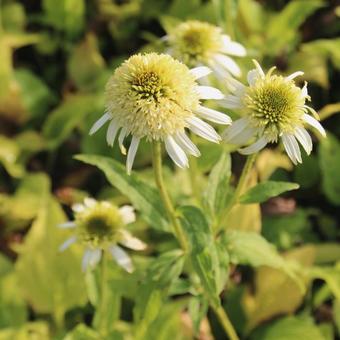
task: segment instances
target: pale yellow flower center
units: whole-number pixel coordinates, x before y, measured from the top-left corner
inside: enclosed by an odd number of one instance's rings
[[[156,140],[163,139],[167,136],[183,130],[187,125],[186,119],[192,116],[199,105],[199,97],[197,91],[197,84],[186,66],[167,55],[161,55],[154,53],[143,55],[136,55],[130,58],[117,69],[107,84],[106,91],[107,110],[118,125],[126,128],[128,133],[140,138],[145,137],[149,140]]]

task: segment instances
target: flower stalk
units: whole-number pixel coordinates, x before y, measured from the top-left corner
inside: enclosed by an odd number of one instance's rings
[[[239,338],[227,314],[223,308],[222,306],[217,306],[219,307],[212,305],[211,306],[213,309],[224,330],[228,336],[230,340],[239,340]]]
[[[221,217],[219,225],[225,225],[229,216],[229,214],[231,210],[237,203],[240,196],[249,177],[249,176],[257,155],[256,153],[249,155],[247,158],[243,169],[239,180],[233,195],[224,209],[221,215]]]
[[[176,216],[176,213],[170,197],[166,189],[162,172],[162,165],[161,146],[160,142],[155,141],[152,143],[153,151],[153,163],[155,179],[158,188],[163,202],[168,214],[170,220],[173,226],[174,233],[184,252],[188,251],[188,245],[187,240],[181,225]]]
[[[103,250],[100,266],[100,286],[101,284],[100,293],[99,310],[99,314],[100,318],[98,328],[99,332],[104,336],[106,335],[106,327],[104,315],[106,314],[107,292],[108,294],[107,287],[107,252]]]

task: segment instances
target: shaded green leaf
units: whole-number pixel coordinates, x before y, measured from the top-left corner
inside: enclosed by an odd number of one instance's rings
[[[250,189],[244,194],[240,197],[239,202],[244,204],[259,203],[264,202],[270,198],[277,196],[284,192],[297,189],[300,187],[297,183],[285,182],[271,181],[267,181],[262,183],[258,184]]]

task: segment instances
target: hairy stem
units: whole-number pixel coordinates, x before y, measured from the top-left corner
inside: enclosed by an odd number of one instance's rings
[[[182,249],[186,252],[188,249],[188,245],[187,240],[181,225],[178,219],[177,220],[175,209],[168,193],[165,186],[162,170],[162,162],[161,147],[161,143],[154,141],[153,144],[153,163],[155,179],[158,188],[163,202],[168,214],[168,216],[172,224],[175,235]]]

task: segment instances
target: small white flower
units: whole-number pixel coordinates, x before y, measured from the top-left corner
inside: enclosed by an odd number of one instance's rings
[[[86,248],[83,256],[82,265],[83,272],[89,267],[94,267],[100,261],[103,250],[108,251],[120,266],[124,268],[127,272],[133,272],[133,267],[132,262],[129,256],[118,244],[120,244],[127,248],[139,251],[146,249],[146,244],[137,238],[133,237],[127,230],[123,229],[125,225],[135,221],[135,215],[133,207],[129,206],[124,206],[119,208],[106,201],[99,202],[91,198],[85,198],[84,204],[76,204],[72,207],[76,219],[59,225],[60,228],[68,229],[70,228],[74,230],[74,234],[63,243],[60,247],[60,251],[64,251],[75,242],[79,241],[83,243]]]
[[[246,49],[238,42],[232,41],[230,37],[222,32],[221,28],[206,22],[194,20],[190,20],[180,24],[169,32],[163,39],[168,43],[169,47],[167,53],[180,60],[191,67],[203,65],[208,66],[215,72],[218,77],[225,81],[232,76],[237,77],[241,77],[241,71],[238,65],[230,56],[244,57],[246,54]]]
[[[318,116],[314,109],[306,105],[306,100],[310,100],[307,90],[307,82],[302,89],[295,85],[294,79],[304,73],[300,71],[296,72],[287,77],[272,74],[275,68],[270,69],[266,75],[259,64],[255,61],[256,68],[248,73],[248,85],[245,86],[233,78],[233,83],[232,94],[227,96],[221,103],[224,107],[235,110],[240,110],[242,117],[234,122],[233,125],[224,132],[223,137],[229,143],[242,145],[247,143],[250,139],[255,138],[255,142],[249,146],[240,149],[239,152],[246,155],[260,151],[269,143],[277,142],[280,137],[288,155],[294,164],[301,163],[302,159],[299,144],[300,143],[308,155],[311,153],[313,147],[311,138],[304,125],[310,125],[319,131],[324,138],[326,134],[324,129],[318,121]]]
[[[149,54],[132,56],[120,66],[116,70],[106,86],[106,113],[91,127],[90,134],[94,133],[106,123],[109,122],[107,133],[107,141],[112,147],[120,129],[118,140],[122,154],[126,154],[126,150],[123,144],[125,137],[132,135],[131,143],[127,153],[127,172],[130,173],[139,144],[140,140],[145,137],[147,141],[163,141],[167,152],[178,167],[188,167],[188,155],[199,156],[200,152],[187,135],[185,130],[189,129],[194,133],[212,142],[218,143],[221,138],[213,128],[200,118],[217,123],[226,125],[231,123],[230,117],[220,112],[201,106],[201,100],[208,99],[223,99],[223,95],[218,89],[208,86],[200,86],[195,80],[211,72],[207,67],[198,67],[190,70],[182,63],[168,55],[152,53]]]

